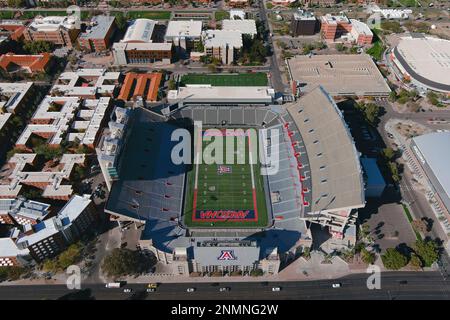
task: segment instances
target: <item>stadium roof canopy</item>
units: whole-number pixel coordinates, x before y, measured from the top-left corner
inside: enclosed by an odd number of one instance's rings
[[[294,104],[287,108],[302,137],[309,162],[311,186],[311,213],[315,212],[363,207],[365,203],[364,188],[359,158],[354,142],[341,113],[328,93],[321,87],[317,87],[301,98]]]

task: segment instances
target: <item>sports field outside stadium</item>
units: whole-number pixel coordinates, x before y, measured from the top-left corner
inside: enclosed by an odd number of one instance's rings
[[[267,73],[257,72],[259,73],[252,73],[230,74],[188,74],[181,77],[180,85],[184,86],[188,84],[209,84],[213,86],[241,86],[239,87],[248,86],[267,86],[268,84]]]
[[[184,222],[187,227],[224,228],[259,228],[268,226],[268,215],[263,184],[263,177],[260,172],[260,165],[258,161],[250,165],[250,157],[256,160],[257,155],[253,155],[249,147],[253,143],[258,144],[257,135],[251,139],[245,136],[245,149],[238,148],[237,138],[233,136],[224,137],[223,150],[224,163],[227,155],[234,155],[236,161],[239,154],[244,158],[243,164],[237,164],[235,160],[233,164],[206,164],[204,160],[200,165],[194,163],[192,170],[187,174],[187,188],[184,215]],[[193,152],[202,152],[212,142],[205,140],[204,131],[198,136],[202,138],[201,147]],[[229,149],[225,140],[234,139],[234,149]]]

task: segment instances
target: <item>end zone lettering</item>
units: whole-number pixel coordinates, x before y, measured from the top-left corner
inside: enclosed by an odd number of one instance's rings
[[[202,220],[246,220],[254,218],[254,210],[196,210],[196,218]]]

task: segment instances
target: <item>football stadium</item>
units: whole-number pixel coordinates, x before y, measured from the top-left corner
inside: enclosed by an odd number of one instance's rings
[[[327,230],[334,246],[345,246],[354,244],[356,236],[355,218],[357,209],[365,206],[364,189],[359,159],[351,136],[341,114],[330,95],[321,86],[289,105],[269,105],[253,103],[227,104],[180,103],[171,107],[168,113],[136,106],[132,109],[116,109],[109,125],[112,136],[102,138],[97,151],[101,168],[111,188],[105,211],[118,222],[133,221],[140,225],[140,248],[154,253],[158,260],[166,266],[164,274],[177,275],[247,275],[258,270],[265,274],[275,274],[295,260],[313,243],[311,224],[317,223]],[[182,139],[174,138],[181,131],[189,133],[189,147],[178,153],[191,162],[178,164],[173,159],[173,151],[179,147]]]

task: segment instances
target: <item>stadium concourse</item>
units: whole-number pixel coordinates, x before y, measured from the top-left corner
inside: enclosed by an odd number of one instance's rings
[[[266,274],[277,274],[280,267],[297,258],[304,249],[311,246],[313,239],[309,228],[311,221],[328,227],[336,245],[344,246],[354,243],[354,209],[364,206],[362,180],[357,153],[352,139],[333,100],[322,88],[318,87],[288,106],[276,105],[181,105],[165,115],[139,107],[134,109],[128,127],[120,162],[135,164],[131,166],[116,165],[118,176],[113,182],[105,210],[118,220],[145,223],[139,244],[142,250],[151,250],[159,260],[171,267],[172,275],[188,275],[194,272],[204,274],[248,274],[257,268]],[[204,165],[196,167],[195,163],[175,165],[171,160],[171,150],[179,142],[170,140],[175,129],[184,128],[193,134],[195,121],[201,121],[204,128],[229,128],[256,129],[263,149],[275,150],[279,168],[270,174],[267,165]],[[233,216],[217,214],[215,221],[191,221],[194,201],[203,209],[235,211]],[[239,220],[239,211],[250,213],[255,204],[248,195],[258,182],[262,187],[256,189],[258,220],[252,224],[246,224],[245,219]],[[356,192],[356,197],[350,197],[339,186],[351,186],[351,192]],[[196,173],[203,176],[197,182],[197,189],[192,181]],[[233,192],[234,200],[228,202],[229,192]],[[250,149],[244,153],[249,157],[254,155]],[[221,179],[225,179],[227,186],[224,190]],[[263,134],[263,127],[273,133]],[[265,221],[260,217],[265,210]],[[194,191],[200,194],[194,199]]]

